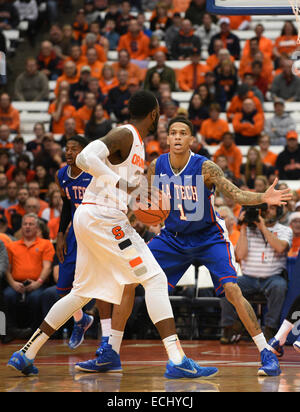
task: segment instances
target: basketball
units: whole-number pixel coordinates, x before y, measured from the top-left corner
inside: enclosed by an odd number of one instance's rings
[[[147,225],[157,225],[161,223],[166,220],[170,212],[170,202],[168,198],[163,191],[158,191],[154,197],[152,192],[148,192],[148,200],[144,201],[136,201],[136,207],[134,213],[137,219],[141,222]]]

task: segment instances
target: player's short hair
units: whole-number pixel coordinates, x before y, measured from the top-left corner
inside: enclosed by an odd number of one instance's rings
[[[149,91],[145,90],[140,90],[133,94],[129,100],[128,107],[131,118],[136,119],[143,119],[150,113],[158,107],[158,102],[154,94]]]
[[[168,135],[170,130],[170,129],[173,124],[176,123],[183,123],[187,125],[189,128],[192,136],[194,133],[194,127],[192,122],[188,119],[182,116],[178,116],[172,119],[171,119],[168,125],[167,129]]]
[[[71,137],[67,140],[67,142],[70,141],[76,141],[82,148],[86,147],[89,142],[86,138],[80,135],[75,135]]]

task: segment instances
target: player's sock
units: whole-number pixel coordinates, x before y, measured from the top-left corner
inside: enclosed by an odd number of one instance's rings
[[[167,352],[169,359],[175,364],[179,364],[183,361],[182,360],[185,355],[181,347],[181,345],[177,335],[171,335],[164,339],[163,338],[163,343]]]
[[[122,341],[124,333],[123,331],[119,331],[111,329],[108,342],[112,347],[113,350],[119,354]]]
[[[111,332],[111,318],[107,318],[109,319],[100,319],[101,328],[102,332],[102,337],[106,337],[110,336]]]
[[[260,334],[253,337],[252,338],[257,347],[260,353],[261,352],[265,349],[265,348],[269,350],[271,350],[271,349],[267,342],[263,333],[260,333]]]
[[[279,329],[275,336],[275,339],[278,340],[280,345],[283,346],[285,343],[288,335],[293,328],[294,325],[292,323],[285,319]]]
[[[21,350],[26,356],[28,359],[33,360],[35,357],[40,348],[46,343],[49,338],[49,336],[41,330],[37,328],[37,330],[28,341]]]
[[[81,321],[83,316],[83,312],[82,309],[80,309],[74,313],[73,316],[75,322],[77,323]]]

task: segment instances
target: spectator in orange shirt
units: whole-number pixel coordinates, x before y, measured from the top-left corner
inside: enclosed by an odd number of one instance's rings
[[[281,34],[277,39],[276,37],[273,53],[276,59],[278,59],[284,54],[290,57],[291,55],[297,48],[298,31],[294,25],[291,21],[286,21],[282,29]]]
[[[25,203],[29,196],[29,192],[27,188],[21,188],[18,190],[17,199],[17,203],[7,208],[4,213],[7,220],[8,226],[11,230],[13,234],[20,226],[20,218],[25,215],[26,211],[25,210]]]
[[[275,167],[276,164],[277,154],[276,154],[269,150],[271,141],[270,137],[266,134],[263,133],[259,138],[258,140],[258,144],[260,149],[260,153],[262,161],[266,166],[270,166]]]
[[[113,67],[109,64],[105,64],[102,70],[102,74],[100,79],[99,84],[101,91],[104,96],[107,96],[110,90],[118,85],[118,80],[115,75],[114,72]]]
[[[256,109],[258,113],[263,113],[263,108],[261,103],[259,99],[255,96],[254,96],[253,92],[249,91],[249,86],[244,84],[241,84],[238,89],[237,94],[233,97],[229,106],[227,110],[227,118],[230,123],[232,121],[235,114],[238,113],[242,112],[242,109],[243,101],[248,98],[252,99],[255,104]]]
[[[262,93],[265,99],[267,93],[271,86],[271,82],[272,78],[268,77],[269,78],[266,78],[263,72],[263,63],[259,60],[254,60],[251,65],[251,71],[253,76],[254,82],[254,86],[256,86]]]
[[[14,133],[19,132],[20,126],[20,120],[19,111],[12,106],[10,96],[6,93],[2,93],[0,96],[0,124],[5,124],[9,127],[10,131]]]
[[[128,32],[120,37],[119,45],[117,50],[119,51],[122,49],[127,49],[132,59],[141,60],[146,60],[149,55],[149,45],[150,41],[148,37],[140,30],[140,27],[136,19],[132,19],[129,24],[128,28]]]
[[[229,131],[229,127],[227,121],[220,118],[221,108],[219,104],[215,103],[210,106],[209,115],[210,116],[208,119],[204,120],[201,126],[200,133],[206,144],[211,145],[220,144],[221,141],[224,134]]]
[[[63,74],[59,77],[58,78],[56,82],[56,86],[54,92],[56,96],[58,96],[60,85],[63,81],[65,81],[70,85],[75,83],[79,81],[79,76],[76,65],[73,61],[68,61],[64,63]]]
[[[263,65],[262,72],[263,70],[264,75],[270,82],[272,77],[273,65],[272,60],[268,56],[263,54],[259,49],[259,38],[255,37],[249,40],[249,52],[244,54],[243,55],[240,62],[239,73],[240,78],[243,79],[245,72],[252,72],[252,65],[253,61],[257,60],[261,60]]]
[[[41,43],[40,52],[37,58],[38,69],[47,76],[48,80],[55,80],[62,74],[62,70],[63,62],[57,55],[51,42],[46,40]]]
[[[79,134],[84,134],[85,127],[87,122],[90,120],[93,109],[95,107],[96,103],[96,99],[94,94],[90,92],[87,92],[85,96],[84,102],[85,102],[84,106],[77,110],[75,115],[76,125],[76,129]]]
[[[136,82],[140,83],[144,78],[145,77],[143,71],[135,64],[130,61],[130,56],[129,51],[125,49],[121,49],[118,53],[118,58],[117,62],[113,63],[112,66],[114,70],[115,76],[117,77],[120,70],[126,70],[128,74],[128,81],[129,83],[133,81]]]
[[[260,51],[265,55],[272,59],[273,55],[273,49],[274,45],[271,39],[268,38],[263,36],[264,30],[264,26],[260,23],[256,25],[254,30],[255,32],[256,37],[259,41],[259,45],[258,46]],[[245,45],[243,51],[243,55],[249,55],[250,51],[250,39],[246,40]]]
[[[221,218],[225,220],[225,224],[228,231],[229,238],[234,247],[235,247],[239,238],[240,234],[239,230],[236,229],[236,219],[234,215],[232,210],[227,206],[222,206],[217,209],[217,211]]]
[[[41,295],[45,288],[44,284],[51,272],[51,267],[55,251],[53,245],[49,240],[38,237],[40,230],[38,217],[34,214],[26,214],[22,220],[22,239],[11,243],[8,246],[9,269],[7,270],[6,277],[8,285],[4,291],[4,298],[5,306],[7,311],[6,315],[10,327],[17,327],[19,301],[23,300],[22,311],[26,311],[27,318],[30,326],[35,329],[41,321],[40,308]]]
[[[151,162],[162,154],[161,151],[159,143],[155,140],[151,140],[146,146],[146,163],[148,166]]]
[[[230,29],[233,30],[248,30],[250,25],[249,22],[251,22],[251,16],[243,15],[240,16],[236,15],[234,16],[225,16],[229,18],[230,22]]]
[[[67,91],[64,90],[59,93],[57,98],[54,102],[50,104],[48,111],[49,114],[51,114],[52,121],[51,126],[52,130],[51,131],[55,134],[64,134],[64,128],[65,120],[75,116],[76,111],[75,107],[70,104],[69,95]]]
[[[159,31],[165,32],[172,24],[172,16],[168,16],[168,6],[163,2],[158,2],[156,6],[155,10],[150,19],[150,29],[152,32]]]
[[[89,49],[95,49],[97,53],[97,60],[103,63],[107,61],[107,59],[106,54],[104,49],[101,45],[96,43],[97,37],[96,39],[96,35],[92,33],[88,33],[85,38],[81,47],[82,53],[82,54],[86,56]]]
[[[152,35],[150,39],[149,48],[149,57],[153,60],[156,53],[160,51],[164,53],[166,55],[168,55],[168,50],[166,47],[166,46],[161,45],[160,40],[160,38],[156,35]]]
[[[78,66],[79,71],[85,66],[89,66],[91,70],[91,77],[94,77],[100,80],[103,67],[104,64],[102,62],[98,61],[96,49],[92,48],[91,48],[87,50],[86,58],[87,56],[87,61],[86,65],[80,65],[79,68]]]
[[[222,138],[222,142],[218,150],[214,153],[213,161],[215,162],[218,156],[223,155],[227,158],[228,167],[233,173],[236,179],[240,179],[240,167],[242,163],[243,157],[240,149],[236,146],[234,137],[233,133],[229,132],[224,133]]]
[[[70,49],[70,55],[63,61],[65,62],[69,61],[73,61],[75,64],[78,69],[78,66],[86,65],[87,63],[87,59],[85,55],[83,55],[81,47],[78,45],[73,45]]]
[[[179,70],[178,75],[178,80],[179,88],[183,91],[189,91],[196,90],[197,87],[205,81],[205,73],[209,72],[209,67],[200,63],[201,56],[199,51],[195,50],[190,57],[191,63]]]
[[[258,137],[263,130],[264,126],[264,113],[258,113],[256,109],[255,104],[252,99],[248,98],[243,101],[242,109],[242,113],[236,113],[233,119],[233,127],[235,132],[237,145],[253,145],[257,144]]]
[[[76,41],[77,41],[80,45],[88,32],[89,28],[89,26],[86,20],[85,15],[84,9],[79,9],[76,14],[75,19],[75,20],[72,26],[73,30],[73,35]]]
[[[105,36],[101,34],[100,27],[100,23],[97,21],[95,21],[91,23],[88,31],[96,36],[96,44],[99,44],[104,50],[106,58],[109,50],[109,41]]]

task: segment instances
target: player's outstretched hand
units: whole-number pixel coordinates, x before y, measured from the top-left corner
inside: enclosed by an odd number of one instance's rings
[[[292,193],[290,189],[289,188],[281,190],[276,190],[275,187],[276,186],[278,182],[278,178],[275,178],[274,182],[273,183],[263,195],[262,199],[264,204],[265,203],[266,203],[270,205],[277,205],[279,206],[287,204],[287,201],[292,199]]]

